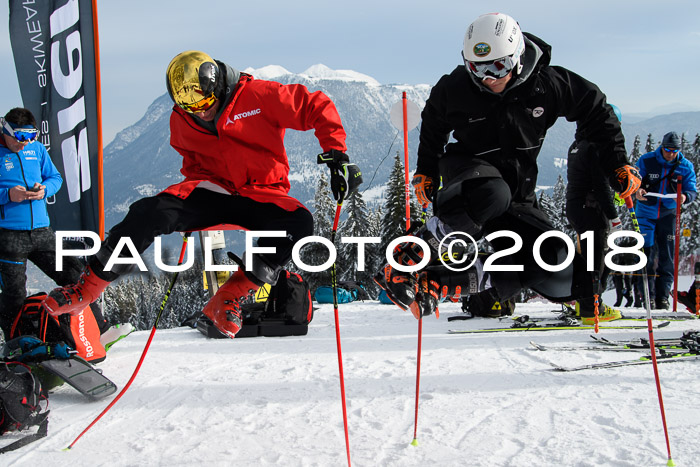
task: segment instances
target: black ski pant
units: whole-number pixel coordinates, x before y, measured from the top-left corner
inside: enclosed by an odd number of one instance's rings
[[[510,187],[502,178],[493,175],[493,170],[482,170],[482,165],[479,171],[473,170],[471,175],[457,179],[445,189],[445,195],[439,196],[436,208],[437,217],[454,230],[468,233],[476,239],[501,230],[510,231],[519,235],[523,242],[522,248],[497,260],[494,265],[508,265],[507,270],[490,272],[491,283],[501,300],[511,299],[524,288],[530,288],[552,301],[567,301],[578,298],[592,296],[592,284],[586,272],[584,258],[575,253],[574,261],[564,270],[556,272],[547,271],[538,265],[534,257],[533,246],[538,237],[544,233],[555,229],[547,217],[537,206],[533,199],[513,200]],[[545,241],[540,251],[541,258],[546,264],[554,265],[562,263],[566,257],[567,251],[563,239],[551,238]],[[513,246],[513,240],[505,237],[490,240],[491,245],[497,253]],[[516,271],[514,266],[522,266],[524,271]]]
[[[594,288],[593,292],[599,294],[599,305],[602,305],[602,295],[606,288],[607,280],[610,272],[604,263],[604,256],[606,249],[608,226],[606,218],[598,202],[593,202],[585,196],[567,198],[566,209],[566,217],[577,234],[577,241],[581,255],[586,259],[590,248],[592,252],[594,269],[591,273],[591,279]],[[588,297],[580,301],[583,316],[593,316],[594,310],[594,297]],[[592,247],[591,240],[580,240],[581,235],[589,231],[593,232]]]
[[[59,286],[73,285],[79,278],[84,265],[75,257],[64,257],[62,271],[56,271],[55,233],[49,226],[32,230],[10,230],[0,228],[0,306],[0,325],[7,339],[9,339],[11,325],[22,306],[26,297],[26,277],[27,261],[31,261],[45,274]],[[96,303],[92,309],[101,331],[105,330],[106,324],[99,307]]]
[[[202,230],[222,224],[234,224],[246,230],[265,231],[286,231],[285,237],[260,237],[257,242],[258,247],[274,247],[276,252],[262,255],[265,261],[272,266],[284,266],[289,262],[294,244],[299,240],[313,233],[313,218],[310,212],[302,207],[290,212],[272,203],[262,203],[243,196],[224,194],[197,187],[188,197],[182,198],[170,194],[164,193],[138,200],[131,205],[125,218],[111,229],[108,236],[97,255],[91,257],[89,262],[94,272],[104,280],[111,281],[117,278],[120,272],[104,272],[103,268],[121,238],[126,237],[130,238],[139,254],[144,252],[153,242],[155,237],[172,233]]]
[[[645,246],[644,250],[648,257],[647,270],[650,300],[659,299],[669,299],[673,283],[675,265],[674,261],[675,237],[675,213],[672,212],[658,219],[653,219],[641,217],[638,220],[642,234],[645,238]],[[638,276],[638,280],[643,287],[642,276]]]

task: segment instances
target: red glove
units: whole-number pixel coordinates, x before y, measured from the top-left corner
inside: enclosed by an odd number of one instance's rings
[[[432,178],[421,174],[415,174],[412,180],[412,184],[414,187],[416,197],[418,201],[423,207],[427,207],[431,203],[434,192],[434,182]]]
[[[625,165],[615,170],[614,175],[610,180],[610,184],[613,189],[620,194],[620,198],[627,198],[638,191],[641,185],[641,178],[638,170],[636,167],[629,165]]]

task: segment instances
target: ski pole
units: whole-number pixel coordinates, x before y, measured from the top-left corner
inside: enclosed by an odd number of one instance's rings
[[[341,397],[346,448],[348,466],[352,465],[351,464],[348,425],[343,366],[342,359],[341,341],[339,327],[339,318],[337,292],[338,280],[337,282],[336,262],[334,262],[331,268],[331,279],[333,295],[334,316],[339,370]],[[332,228],[330,241],[334,244],[338,226],[340,214],[342,207],[342,198],[337,205],[336,211]]]
[[[416,446],[418,445],[417,438],[417,428],[419,408],[420,384],[421,366],[422,344],[422,327],[423,323],[422,318],[422,312],[418,320],[417,347],[416,385],[415,398],[414,432],[414,436],[411,445]],[[427,205],[422,207],[422,216],[423,222],[425,225],[427,214]]]
[[[671,452],[670,443],[660,382],[656,352],[651,352],[651,357],[653,366],[658,397],[667,450],[668,457],[667,466],[676,466],[672,459]],[[649,344],[651,349],[655,348],[653,333],[653,328],[650,303],[647,270],[645,263],[642,269],[642,275],[644,296],[647,318],[649,340]],[[625,203],[627,207],[634,227],[636,232],[641,235],[641,230],[639,225],[631,196],[625,198]]]
[[[682,176],[679,175],[677,179],[676,202],[675,234],[674,257],[674,276],[673,299],[673,305],[672,310],[677,311],[678,276],[679,268],[679,249],[680,239],[681,217],[681,204]]]
[[[168,288],[162,301],[146,344],[135,369],[132,375],[124,387],[119,393],[101,413],[85,428],[65,450],[71,449],[84,434],[93,426],[110,410],[129,388],[138,373],[153,339],[158,324],[169,298],[179,274],[177,270],[172,277]],[[180,256],[178,262],[178,266],[183,263],[189,237],[192,232],[187,232],[184,236]]]

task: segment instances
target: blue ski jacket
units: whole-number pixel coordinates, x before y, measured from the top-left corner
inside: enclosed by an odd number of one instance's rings
[[[0,137],[0,228],[11,230],[30,230],[49,226],[50,222],[47,210],[46,198],[55,194],[61,187],[63,179],[52,161],[44,145],[37,141],[30,143],[19,153],[15,153],[5,146]],[[28,200],[17,203],[10,200],[9,190],[19,184],[29,189],[37,182],[45,186],[45,195],[44,199],[32,201]]]
[[[658,147],[655,151],[642,155],[636,164],[643,179],[642,187],[648,191],[663,194],[675,194],[677,186],[677,177],[682,176],[681,190],[686,196],[685,204],[691,203],[697,198],[696,175],[692,163],[679,151],[675,159],[670,162],[666,161],[661,153],[662,149]],[[637,216],[646,218],[655,219],[668,215],[671,211],[675,212],[676,206],[676,199],[667,198],[647,197],[647,201],[638,201],[636,209]],[[671,176],[667,175],[673,170]]]

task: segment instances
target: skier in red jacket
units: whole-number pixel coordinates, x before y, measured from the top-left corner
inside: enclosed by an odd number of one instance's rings
[[[140,254],[148,248],[156,236],[173,232],[200,230],[223,224],[233,224],[248,230],[285,231],[284,237],[260,237],[258,247],[275,247],[275,253],[253,254],[253,264],[237,270],[206,305],[202,312],[226,335],[233,338],[241,326],[240,304],[264,283],[274,284],[282,267],[289,261],[294,243],[313,232],[313,216],[300,202],[289,195],[289,165],[283,141],[286,128],[305,131],[313,129],[324,153],[319,155],[318,162],[327,164],[331,173],[331,188],[338,203],[362,181],[357,166],[349,163],[345,142],[346,135],[333,102],[322,92],[309,92],[306,87],[296,84],[284,85],[274,82],[258,80],[198,51],[188,51],[175,56],[166,70],[167,89],[175,104],[170,119],[171,144],[183,158],[181,171],[185,179],[153,197],[147,197],[133,203],[122,222],[113,227],[98,253],[92,256],[77,285],[52,290],[44,304],[51,314],[75,313],[99,296],[109,283],[128,271],[131,266],[117,265],[108,272],[103,269],[121,238],[130,237]]]

